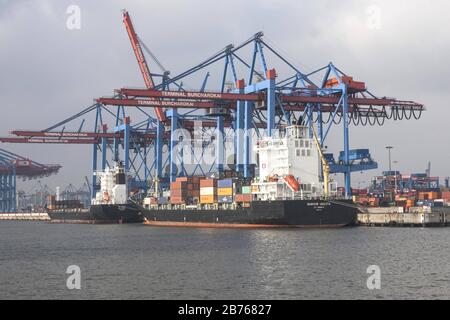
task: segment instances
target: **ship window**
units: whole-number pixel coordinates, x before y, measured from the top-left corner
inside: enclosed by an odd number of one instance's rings
[[[299,147],[299,143],[298,140],[295,140],[295,147],[298,148]]]
[[[300,147],[303,148],[304,146],[304,140],[300,140]]]
[[[309,149],[307,149],[307,157],[311,157],[311,150]]]
[[[299,157],[300,157],[301,153],[300,154],[300,149],[296,149],[296,156]]]
[[[310,146],[310,145],[309,141],[305,141],[305,148],[309,148]]]
[[[306,155],[305,149],[302,149],[301,152],[302,157],[305,157]]]

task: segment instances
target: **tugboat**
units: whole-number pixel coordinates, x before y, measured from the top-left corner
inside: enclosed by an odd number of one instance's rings
[[[128,193],[127,175],[123,167],[123,163],[118,161],[113,168],[94,173],[100,180],[100,190],[96,191],[96,196],[92,199],[90,209],[79,206],[67,206],[64,201],[56,201],[47,207],[47,212],[53,223],[75,223],[100,224],[142,223],[144,218],[139,208],[129,200]]]

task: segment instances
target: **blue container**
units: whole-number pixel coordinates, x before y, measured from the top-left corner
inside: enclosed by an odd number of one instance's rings
[[[233,180],[231,179],[225,179],[221,180],[218,180],[217,185],[218,188],[232,188],[233,186]]]
[[[231,196],[219,196],[218,199],[218,203],[232,203],[233,201],[233,197]]]

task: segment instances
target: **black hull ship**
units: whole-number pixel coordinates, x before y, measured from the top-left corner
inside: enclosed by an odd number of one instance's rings
[[[89,209],[84,208],[80,202],[75,200],[59,200],[49,201],[47,209],[47,213],[53,223],[71,223],[94,224],[110,224],[133,223],[142,223],[144,218],[140,210],[129,200],[128,193],[127,177],[122,162],[117,162],[114,168],[99,172],[96,172],[96,177],[100,179],[100,187],[92,201],[91,205]]]
[[[145,225],[154,226],[193,227],[216,228],[334,228],[350,226],[354,226],[356,222],[358,209],[352,203],[352,201],[343,200],[337,201],[289,200],[287,201],[254,201],[249,208],[239,208],[227,210],[221,209],[213,210],[197,209],[141,209],[145,217]]]
[[[47,211],[52,223],[66,223],[89,224],[111,224],[134,223],[143,223],[144,218],[140,210],[136,206],[129,204],[124,205],[93,205],[88,209],[71,209],[49,210]]]

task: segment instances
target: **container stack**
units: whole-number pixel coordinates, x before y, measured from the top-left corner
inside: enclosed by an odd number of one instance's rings
[[[217,185],[218,203],[232,203],[233,201],[233,180],[231,179],[221,179],[223,180],[218,180]]]
[[[200,180],[200,203],[203,204],[213,204],[217,202],[217,180],[215,179],[204,179]]]
[[[450,203],[450,191],[443,191],[442,194],[442,199],[445,201],[443,202]]]
[[[200,177],[180,177],[176,179],[176,181],[171,183],[170,188],[170,196],[172,204],[181,204],[198,203],[200,196]]]
[[[54,195],[51,195],[47,196],[47,208],[50,210],[54,210],[56,207],[56,196]]]
[[[245,207],[249,206],[252,201],[252,187],[250,186],[241,186],[238,191],[239,191],[236,195],[235,199],[237,203],[241,204]]]
[[[179,181],[178,178],[175,182],[171,182],[170,187],[170,200],[171,204],[185,204],[187,199],[187,182],[183,181]]]
[[[419,200],[434,200],[441,199],[441,193],[439,192],[419,192]]]

